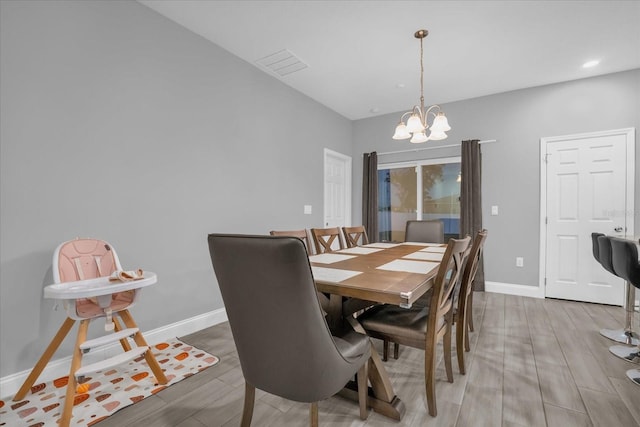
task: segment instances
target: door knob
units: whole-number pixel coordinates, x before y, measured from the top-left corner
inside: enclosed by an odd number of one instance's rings
[[[623,227],[618,227],[614,228],[614,231],[618,233],[623,232]]]

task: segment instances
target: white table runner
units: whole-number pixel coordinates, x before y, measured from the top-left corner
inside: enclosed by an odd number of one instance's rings
[[[439,262],[418,261],[398,259],[378,267],[377,268],[382,270],[397,271],[414,273],[425,274],[429,273],[430,271],[439,266]]]
[[[326,254],[321,254],[309,256],[309,260],[312,262],[326,264],[330,264],[350,259],[356,257],[352,255],[343,255],[332,253],[324,253]]]

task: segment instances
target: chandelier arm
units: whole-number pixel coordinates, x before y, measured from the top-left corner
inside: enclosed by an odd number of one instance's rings
[[[434,104],[427,109],[425,113],[425,121],[427,120],[427,116],[430,112],[434,117],[438,115],[434,112],[432,111],[430,111],[434,109],[441,110],[440,106],[436,104]]]
[[[404,122],[404,118],[409,114],[412,114],[415,110],[415,106],[414,109],[410,111],[405,112],[401,117],[400,120],[401,123]]]

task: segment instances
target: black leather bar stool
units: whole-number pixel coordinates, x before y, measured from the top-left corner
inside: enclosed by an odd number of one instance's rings
[[[632,325],[635,302],[635,288],[626,281],[625,288],[625,322],[624,329],[601,329],[600,334],[614,341],[629,345],[634,345],[636,346],[640,344],[640,337],[637,332],[633,331]],[[598,246],[598,259],[601,265],[609,272],[619,277],[614,268],[611,241],[612,237],[601,235],[597,236]]]
[[[635,242],[625,239],[610,237],[613,255],[613,265],[617,275],[626,280],[629,285],[635,288],[640,288],[640,261],[638,257],[638,248]],[[640,363],[640,347],[612,346],[610,351],[620,357],[632,363]],[[640,386],[640,371],[638,368],[627,371],[627,376],[636,384]]]

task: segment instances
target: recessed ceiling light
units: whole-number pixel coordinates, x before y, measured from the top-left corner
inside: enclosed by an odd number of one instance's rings
[[[396,83],[396,88],[403,89],[401,88],[405,88],[406,85],[403,83],[398,83],[397,85]]]
[[[583,68],[591,68],[596,66],[601,62],[598,60],[592,60],[583,64]]]
[[[376,113],[380,112],[380,109],[378,108],[374,108],[376,107],[372,108],[369,110],[371,114],[372,113]]]

